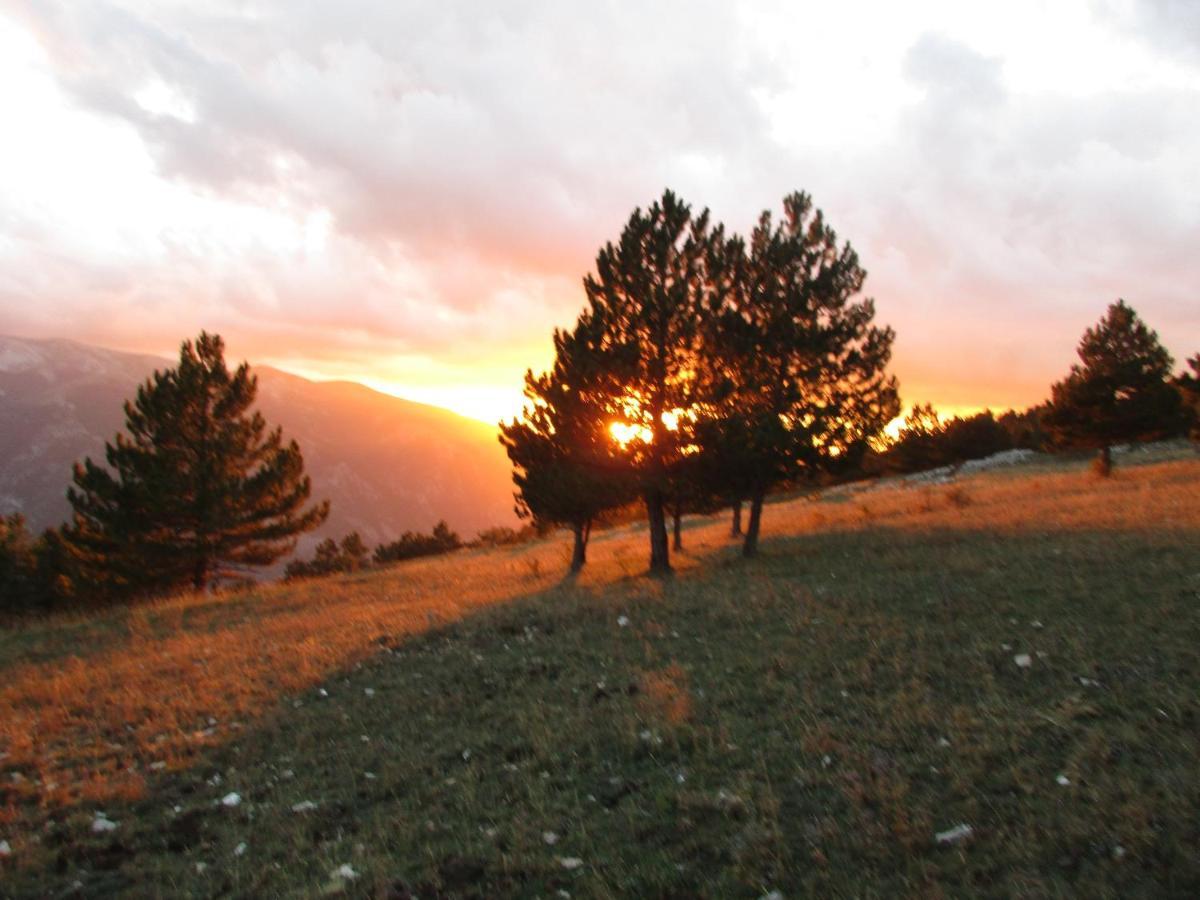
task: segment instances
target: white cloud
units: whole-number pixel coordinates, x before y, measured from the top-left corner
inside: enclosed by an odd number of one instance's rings
[[[522,369],[546,362],[551,326],[568,323],[583,302],[579,284],[601,242],[615,237],[628,212],[669,186],[739,229],[793,188],[807,189],[861,253],[882,315],[898,329],[897,366],[909,397],[953,404],[1030,402],[1066,366],[1079,333],[1118,295],[1126,296],[1182,355],[1200,331],[1194,299],[1199,208],[1196,56],[1185,51],[1195,18],[1176,4],[1018,3],[990,8],[951,2],[734,5],[675,2],[640,8],[614,3],[365,3],[351,14],[338,4],[81,2],[10,3],[0,15],[0,100],[11,134],[0,146],[0,330],[73,336],[163,352],[202,326],[225,332],[233,350],[313,372],[368,378],[425,399],[485,407],[519,395]],[[1179,44],[1168,60],[1153,42]]]

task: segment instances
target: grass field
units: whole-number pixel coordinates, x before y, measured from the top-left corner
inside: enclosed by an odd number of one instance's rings
[[[1200,459],[1183,450],[1123,464],[1109,481],[1090,477],[1083,462],[989,472],[942,485],[889,484],[773,503],[765,511],[763,557],[743,562],[722,518],[688,520],[676,578],[644,578],[645,536],[636,526],[597,534],[584,575],[565,581],[565,541],[459,553],[379,572],[265,589],[226,599],[181,598],[151,606],[0,631],[0,841],[0,896],[92,895],[494,897],[1006,896],[1200,896]]]

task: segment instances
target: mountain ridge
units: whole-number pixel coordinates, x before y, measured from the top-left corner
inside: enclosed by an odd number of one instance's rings
[[[319,539],[358,530],[369,544],[390,540],[406,530],[427,530],[440,518],[467,536],[489,526],[515,524],[509,464],[496,438],[497,428],[436,406],[395,397],[350,380],[316,381],[274,367],[250,364],[260,386],[256,405],[271,426],[279,426],[302,446],[315,497],[332,500],[331,518],[320,530],[302,539],[298,552],[304,553]],[[175,364],[169,358],[108,349],[66,338],[35,339],[0,334],[0,513],[22,512],[35,530],[56,525],[70,515],[65,495],[73,463],[87,456],[102,461],[105,443],[124,427],[123,404],[152,373]]]

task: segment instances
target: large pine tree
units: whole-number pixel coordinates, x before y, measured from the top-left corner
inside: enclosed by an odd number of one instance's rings
[[[500,441],[513,463],[518,515],[532,518],[537,526],[564,525],[572,530],[574,541],[570,572],[578,572],[586,562],[587,545],[593,523],[605,511],[630,501],[630,478],[625,459],[608,428],[615,391],[610,382],[613,373],[597,340],[602,327],[592,314],[584,312],[572,331],[554,331],[555,359],[551,370],[537,376],[527,371],[525,379],[526,408],[521,419],[500,424]]]
[[[108,593],[121,596],[152,594],[183,588],[206,589],[221,579],[246,573],[251,567],[268,565],[293,550],[298,535],[319,526],[328,515],[329,502],[307,505],[312,491],[299,446],[293,441],[285,444],[280,428],[269,430],[261,414],[252,410],[258,383],[245,362],[232,373],[225,364],[221,337],[205,333],[182,345],[178,367],[157,372],[138,389],[135,401],[125,403],[126,431],[106,446],[107,469],[87,459],[74,468],[74,487],[67,492],[75,514],[66,536],[88,571]]]
[[[699,442],[732,496],[750,498],[749,518],[744,540],[744,555],[756,554],[764,498],[771,486],[784,481],[811,481],[853,457],[899,412],[896,380],[886,374],[894,332],[874,324],[874,302],[860,295],[866,275],[849,243],[839,246],[837,236],[806,193],[793,193],[784,199],[784,217],[778,224],[764,211],[742,261],[729,269],[736,289],[725,293],[714,315],[708,316],[708,342],[704,356],[711,376],[705,380],[711,414],[700,419]]]
[[[1122,299],[1110,305],[1104,317],[1084,334],[1077,350],[1079,361],[1064,380],[1053,385],[1050,405],[1042,422],[1056,445],[1065,448],[1098,449],[1097,471],[1106,475],[1111,469],[1111,448],[1114,444],[1162,439],[1179,433],[1184,424],[1179,393],[1169,384],[1173,360],[1156,335]]]
[[[724,243],[723,228],[710,229],[707,209],[698,216],[669,190],[658,202],[633,212],[616,244],[606,243],[597,256],[595,273],[584,279],[590,314],[602,327],[594,347],[606,353],[619,391],[612,405],[620,410],[616,418],[632,436],[624,448],[646,507],[649,526],[651,572],[670,572],[666,509],[673,471],[692,442],[689,433],[696,406],[703,316],[722,284],[713,269]]]

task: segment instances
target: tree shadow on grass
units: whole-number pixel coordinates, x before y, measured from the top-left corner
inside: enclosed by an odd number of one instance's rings
[[[290,697],[230,744],[204,751],[190,768],[152,779],[143,800],[107,805],[116,832],[92,834],[90,809],[66,815],[43,834],[38,867],[17,871],[10,891],[40,896],[82,880],[84,891],[255,895],[340,890],[353,894],[472,896],[583,894],[758,896],[766,886],[801,893],[903,892],[915,883],[954,894],[987,890],[1171,892],[1200,878],[1193,854],[1200,783],[1193,766],[1199,630],[1194,532],[1079,530],[1027,535],[948,529],[911,532],[882,528],[765,539],[761,558],[744,562],[731,545],[705,551],[704,563],[661,585],[635,575],[595,586],[564,582],[426,631],[383,642],[374,656]],[[679,723],[660,718],[648,687],[678,670],[691,699]],[[964,820],[976,833],[962,854],[938,847],[932,835]],[[353,881],[332,876],[343,864],[358,874]],[[1022,651],[1033,660],[1027,671],[1012,661]],[[1053,782],[1061,773],[1084,794]]]

